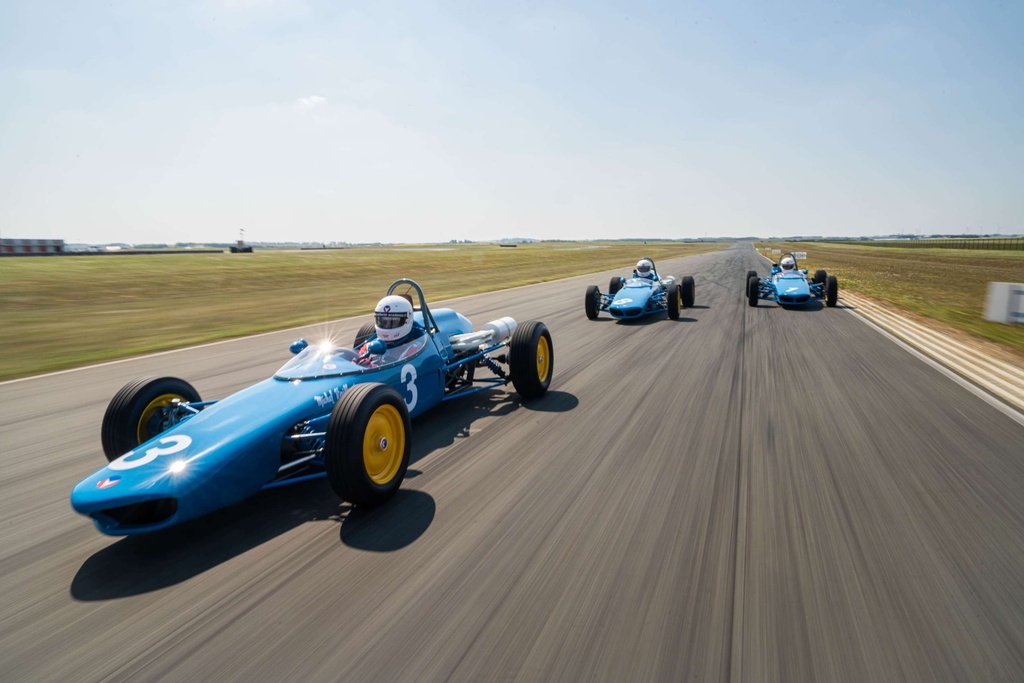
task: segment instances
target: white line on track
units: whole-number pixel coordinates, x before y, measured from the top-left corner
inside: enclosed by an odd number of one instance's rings
[[[1024,409],[1024,371],[1011,364],[992,357],[977,348],[973,348],[905,317],[887,310],[882,306],[860,296],[848,295],[844,299],[853,305],[857,312],[902,340],[955,372],[982,386],[1017,409]]]
[[[888,339],[937,370],[1020,424],[1024,426],[1024,414],[994,396],[987,390],[963,377],[944,365],[900,339],[853,309],[845,309],[865,324],[873,328]]]

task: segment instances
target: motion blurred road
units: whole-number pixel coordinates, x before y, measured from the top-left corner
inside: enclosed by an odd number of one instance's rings
[[[290,341],[332,333],[348,343],[369,316],[0,385],[0,678],[6,681],[635,680],[767,681],[1024,680],[1024,427],[842,309],[785,310],[767,302],[749,309],[742,291],[747,268],[767,269],[749,244],[658,265],[661,273],[696,276],[696,305],[675,322],[662,316],[637,324],[586,320],[582,302],[586,284],[606,286],[613,271],[452,301],[478,325],[502,315],[545,321],[555,341],[554,379],[548,396],[528,404],[502,389],[447,404],[413,423],[413,463],[400,495],[382,510],[351,510],[321,480],[269,492],[212,516],[151,537],[104,537],[68,506],[72,485],[103,464],[98,428],[107,402],[126,381],[155,373],[181,376],[214,399],[268,376],[287,359]]]

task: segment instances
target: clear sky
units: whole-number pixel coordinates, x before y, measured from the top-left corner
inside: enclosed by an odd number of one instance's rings
[[[1018,0],[929,2],[765,0],[738,2],[519,2],[354,2],[339,0],[5,0],[0,3],[0,236],[88,242],[232,242],[243,228],[249,241],[417,242],[512,237],[580,239],[600,238],[1024,231],[1024,4]]]

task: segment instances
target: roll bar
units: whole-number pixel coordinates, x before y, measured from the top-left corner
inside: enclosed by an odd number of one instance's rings
[[[654,271],[655,275],[658,275],[658,271],[657,268],[655,261],[650,257],[646,256],[641,256],[640,259],[645,259],[651,262],[652,266],[652,270]]]
[[[418,296],[419,300],[419,310],[421,311],[425,327],[428,333],[432,334],[436,333],[439,329],[430,311],[421,288],[414,280],[404,278],[395,281],[387,290],[387,295],[393,295],[400,287],[404,285],[410,288],[398,296],[408,295],[409,289],[414,290]],[[412,302],[415,310],[416,303]]]

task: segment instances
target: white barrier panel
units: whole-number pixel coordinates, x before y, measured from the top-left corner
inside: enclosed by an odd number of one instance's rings
[[[986,311],[985,318],[991,321],[1006,323],[1024,323],[1024,284],[1016,283],[990,282],[988,286]]]

